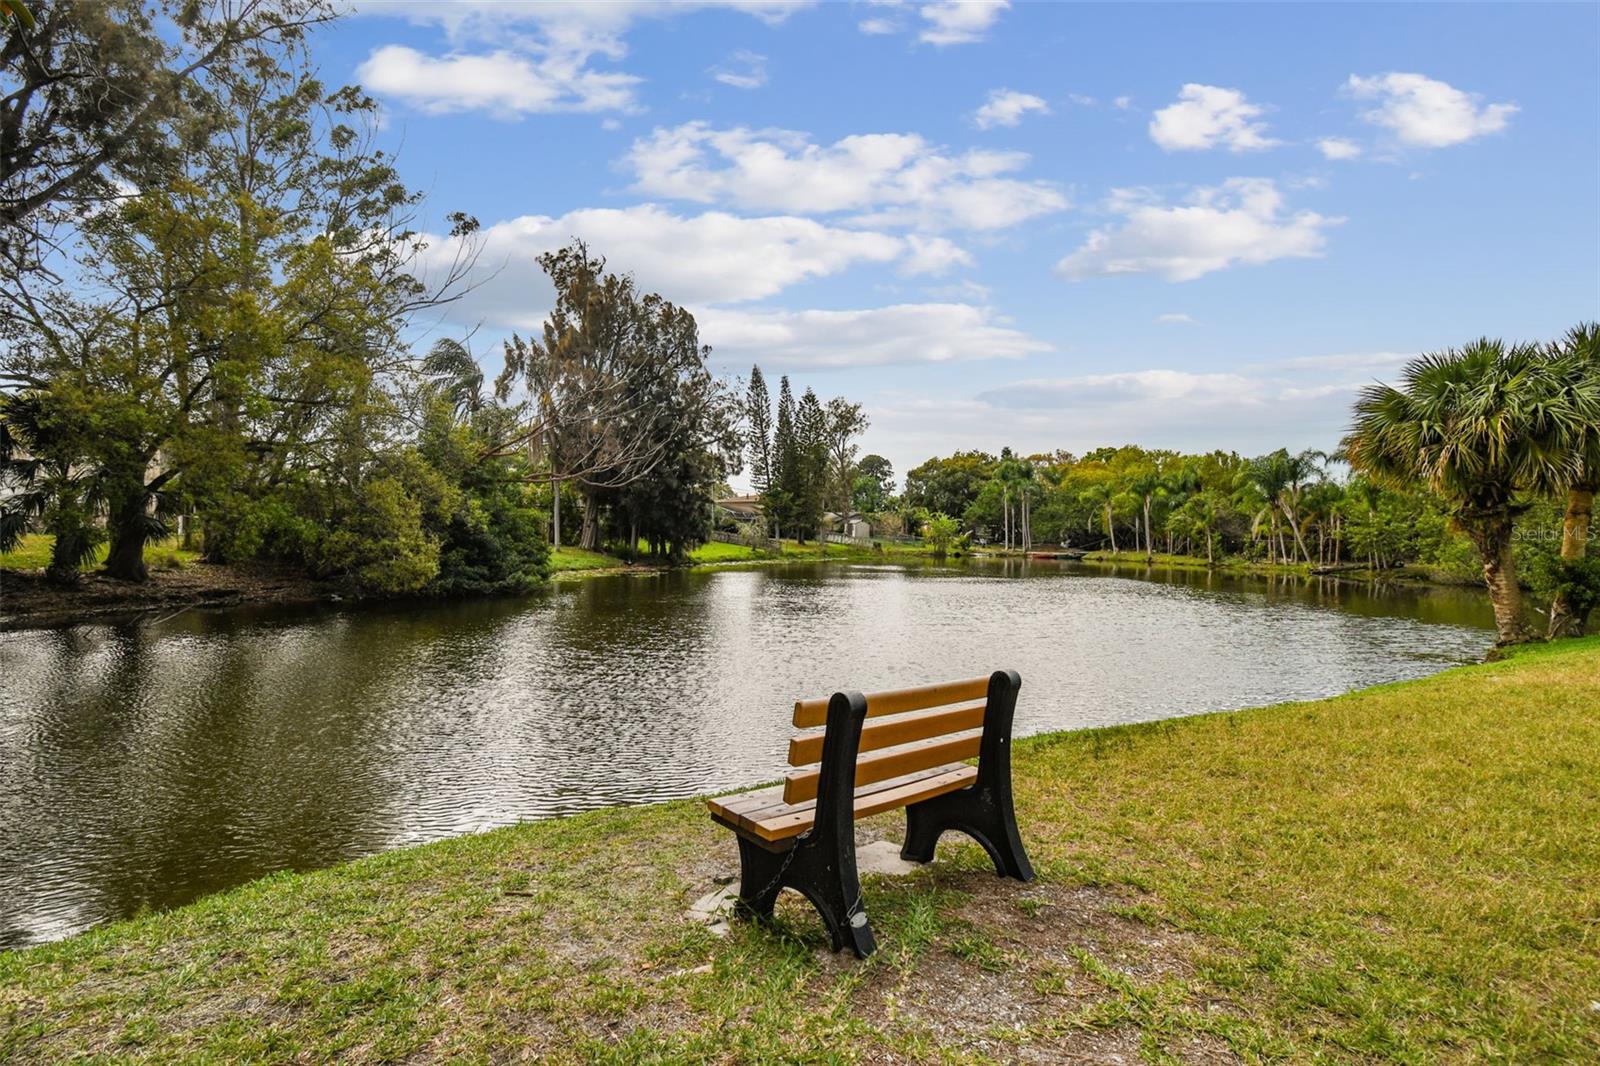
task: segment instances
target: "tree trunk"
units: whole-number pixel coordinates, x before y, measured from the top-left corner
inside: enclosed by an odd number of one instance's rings
[[[107,522],[110,535],[110,546],[104,569],[107,576],[124,581],[143,582],[149,577],[143,556],[146,533],[145,493],[141,482],[139,491],[126,493],[114,498],[110,508]]]
[[[69,586],[77,584],[82,575],[77,561],[84,556],[88,546],[88,537],[80,522],[56,530],[51,559],[46,571],[46,580],[54,585]]]
[[[1577,486],[1569,490],[1564,522],[1560,557],[1563,564],[1576,564],[1585,559],[1592,518],[1595,489],[1589,486]],[[1547,635],[1551,639],[1581,636],[1586,626],[1590,609],[1587,602],[1581,602],[1575,597],[1569,581],[1557,593],[1552,604]]]
[[[1109,502],[1106,508],[1106,521],[1111,548],[1113,555],[1118,551],[1115,537],[1113,513]]]
[[[1144,496],[1144,533],[1146,556],[1147,563],[1153,562],[1153,547],[1151,521],[1151,500],[1150,496]]]
[[[1524,619],[1522,592],[1517,578],[1512,548],[1512,518],[1508,515],[1497,515],[1474,522],[1465,529],[1482,556],[1484,577],[1495,615],[1498,646],[1518,644],[1534,638]]]
[[[1294,540],[1302,558],[1309,564],[1310,557],[1300,530],[1296,512],[1286,504],[1280,504],[1283,510]]]
[[[553,527],[552,546],[558,550],[561,545],[560,480],[552,476],[551,482],[553,494]]]
[[[584,509],[581,538],[579,546],[585,550],[600,551],[599,506],[598,501],[593,493],[585,492],[584,497]]]

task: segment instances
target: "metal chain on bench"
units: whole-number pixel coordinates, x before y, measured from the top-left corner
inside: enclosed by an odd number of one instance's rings
[[[752,895],[743,892],[743,885],[741,885],[741,894],[747,899],[753,901],[765,897],[767,893],[779,885],[784,875],[798,853],[800,846],[809,836],[809,831],[796,837],[794,843],[789,849],[784,859],[775,875],[759,893]]]
[[[794,845],[790,847],[783,862],[774,876],[760,892],[753,896],[745,895],[741,884],[741,895],[750,900],[763,898],[767,893],[780,884],[784,875],[798,853],[801,845],[810,837],[809,831],[795,838]],[[853,928],[858,929],[866,925],[868,921],[864,906],[864,890],[858,888],[858,894],[855,900],[847,906],[845,915],[847,923]]]

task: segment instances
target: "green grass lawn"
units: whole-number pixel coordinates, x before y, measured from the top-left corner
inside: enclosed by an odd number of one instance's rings
[[[733,562],[765,558],[766,555],[747,546],[710,541],[689,552],[692,563],[710,563]]]
[[[28,534],[14,552],[0,553],[0,568],[19,569],[43,569],[49,565],[54,538],[46,534]],[[200,559],[200,552],[184,550],[178,546],[179,540],[175,537],[147,545],[144,552],[147,565],[154,567],[184,566]],[[109,548],[103,544],[97,548],[92,560],[84,564],[83,569],[88,570],[101,566]]]
[[[1144,551],[1090,551],[1085,561],[1135,566],[1151,566],[1169,569],[1211,569],[1279,573],[1310,574],[1310,565],[1302,562],[1277,563],[1234,556],[1217,556],[1212,564],[1203,556],[1155,553],[1148,563]]]
[[[384,854],[331,870],[275,876],[174,911],[106,927],[52,946],[0,955],[0,1059],[346,1060],[688,1062],[1093,1060],[1107,1058],[1318,1061],[1600,1061],[1600,639],[1592,638],[1339,698],[1131,727],[1057,734],[1017,744],[1018,818],[1041,878],[1028,887],[995,879],[975,845],[944,845],[934,865],[907,878],[867,880],[867,902],[882,950],[863,964],[828,952],[814,913],[787,892],[772,927],[739,925],[723,940],[681,919],[684,907],[737,867],[734,844],[695,801],[595,812]],[[861,838],[898,836],[896,816],[862,822]]]
[[[886,545],[884,551],[829,543],[825,557],[819,544],[814,541],[802,544],[792,540],[781,541],[781,557],[746,546],[712,541],[703,544],[689,553],[690,565],[702,565],[783,560],[800,561],[823,559],[853,561],[871,560],[900,555],[928,556],[928,550],[920,545]],[[625,561],[612,556],[570,547],[563,547],[551,553],[552,569],[556,573],[625,566]],[[639,562],[649,566],[652,562],[647,545],[641,544]]]
[[[551,570],[556,573],[619,567],[627,565],[623,560],[606,554],[579,548],[566,546],[553,550],[550,555]]]

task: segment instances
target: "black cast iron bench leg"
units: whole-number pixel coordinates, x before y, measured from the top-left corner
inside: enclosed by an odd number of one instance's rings
[[[905,860],[926,863],[933,860],[938,839],[946,830],[965,832],[984,848],[1000,875],[1028,883],[1035,876],[1019,834],[1013,808],[1010,759],[1012,721],[1021,679],[1015,671],[997,671],[991,676],[976,780],[971,786],[907,806],[907,833],[901,855]]]
[[[769,917],[783,887],[800,891],[816,909],[828,929],[835,952],[848,945],[858,958],[865,958],[877,948],[867,917],[855,857],[854,834],[854,773],[866,703],[861,693],[836,694],[830,704],[822,758],[814,827],[796,838],[790,846],[774,852],[743,836],[738,836],[741,862],[740,909],[752,916]]]

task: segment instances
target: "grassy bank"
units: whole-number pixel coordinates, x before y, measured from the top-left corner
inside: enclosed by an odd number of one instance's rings
[[[47,1060],[83,1055],[121,1058],[482,1060],[547,1056],[556,1061],[941,1061],[1125,1059],[1597,1059],[1600,1042],[1600,638],[1338,698],[1143,726],[1052,735],[1017,745],[1019,822],[1042,877],[1028,887],[996,880],[973,845],[943,846],[936,864],[906,879],[868,880],[868,906],[883,949],[865,964],[828,953],[810,908],[785,893],[775,929],[739,926],[724,940],[682,920],[683,908],[736,868],[735,846],[694,801],[586,814],[390,853],[331,870],[273,877],[189,906],[0,958],[0,1059]],[[863,822],[862,838],[897,836],[896,817]]]
[[[0,556],[0,630],[70,625],[96,619],[181,610],[196,607],[214,608],[269,603],[313,603],[354,597],[338,582],[316,580],[297,568],[265,565],[199,565],[199,553],[183,551],[172,541],[149,545],[145,555],[151,571],[147,582],[136,584],[114,580],[92,570],[105,558],[103,549],[85,568],[85,577],[69,589],[46,582],[42,568],[48,564],[52,538],[33,534],[14,552]],[[690,566],[818,561],[873,562],[930,558],[928,550],[917,544],[876,549],[829,545],[825,557],[818,545],[784,541],[781,553],[762,552],[740,545],[709,543],[690,553]],[[564,546],[550,554],[551,575],[558,580],[624,572],[651,572],[659,568],[646,557],[636,565],[616,556]]]
[[[54,537],[43,534],[28,534],[23,537],[21,543],[11,552],[0,553],[0,569],[35,570],[49,566]],[[177,568],[197,562],[200,557],[199,552],[186,550],[180,547],[176,537],[146,545],[144,552],[146,565],[159,569]],[[91,558],[82,564],[81,569],[86,571],[102,566],[108,551],[108,545],[104,544],[97,547]]]
[[[1209,563],[1203,556],[1177,555],[1158,553],[1148,559],[1143,551],[1095,551],[1087,554],[1082,562],[1106,566],[1205,571],[1266,576],[1311,576],[1318,568],[1304,562],[1278,563],[1232,556],[1220,557]],[[1481,577],[1475,574],[1452,573],[1445,570],[1414,565],[1397,568],[1373,569],[1363,567],[1326,571],[1329,575],[1348,580],[1374,580],[1474,586],[1481,584]]]
[[[742,563],[808,562],[821,560],[855,562],[932,558],[931,550],[921,544],[885,544],[879,547],[859,547],[829,543],[825,552],[817,542],[803,544],[790,540],[780,541],[781,551],[775,552],[739,545],[714,542],[703,544],[689,553],[689,566],[706,566]],[[631,565],[620,557],[578,548],[564,546],[551,552],[552,572],[556,574],[624,569]],[[635,567],[648,568],[653,565],[649,555],[642,555]]]

